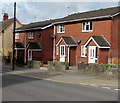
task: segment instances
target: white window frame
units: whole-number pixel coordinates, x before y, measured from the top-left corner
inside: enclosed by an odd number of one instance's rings
[[[63,57],[64,56],[65,58],[66,54],[66,50],[65,45],[60,45],[60,53],[60,57]],[[65,48],[63,50],[62,52],[61,50],[63,49],[61,47]]]
[[[15,38],[16,40],[19,39],[19,33],[15,33]]]
[[[93,30],[93,22],[83,22],[82,25],[82,32],[92,32]],[[91,28],[90,25],[91,27],[90,23],[92,23],[92,29],[89,28]],[[87,24],[88,26],[89,29],[87,31]]]
[[[57,28],[57,33],[65,33],[65,25],[58,25]]]
[[[28,35],[28,39],[34,39],[34,33],[33,32],[29,32]]]
[[[33,56],[32,50],[28,50],[28,61],[32,61],[32,54]],[[31,51],[31,57],[29,56],[30,54]]]
[[[56,46],[56,55],[59,55],[59,48],[60,47]]]
[[[86,47],[83,45],[81,45],[81,57],[86,57]]]

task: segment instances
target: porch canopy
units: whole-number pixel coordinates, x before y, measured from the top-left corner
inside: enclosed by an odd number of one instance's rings
[[[36,42],[28,42],[28,46],[31,47],[32,50],[42,50],[42,47],[40,43]]]
[[[104,36],[91,36],[85,44],[84,46],[86,47],[91,41],[95,41],[94,42],[97,46],[99,48],[110,48],[111,45],[110,44]]]
[[[15,48],[16,50],[21,49],[25,49],[24,44],[21,42],[15,42]]]
[[[62,36],[56,45],[57,47],[59,45],[62,40],[63,40],[66,46],[77,46],[77,43],[76,42],[72,36]]]

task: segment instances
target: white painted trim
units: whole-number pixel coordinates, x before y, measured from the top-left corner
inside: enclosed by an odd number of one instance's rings
[[[42,49],[30,49],[28,50],[37,51],[42,51]]]
[[[63,40],[66,46],[77,46],[77,44],[75,45],[67,45],[63,38],[61,37],[57,44],[55,45],[58,46],[59,45],[62,40]],[[74,39],[73,38],[73,40],[74,40]],[[75,42],[76,42],[76,41],[75,40]]]
[[[51,24],[44,27],[41,27],[41,29],[45,29],[50,27],[54,25],[53,24],[52,22]]]
[[[56,58],[55,53],[55,48],[56,50],[55,45],[55,39],[54,37],[53,44],[53,60],[57,59]],[[55,28],[55,24],[54,27],[54,32],[53,30],[55,36],[55,30],[56,32]]]
[[[107,48],[105,49],[109,48],[111,47],[109,47],[99,47],[104,49]]]
[[[60,45],[60,58],[61,56],[61,46],[64,46],[65,50],[64,51],[64,56],[66,56],[66,49],[65,45]]]
[[[29,58],[29,51],[33,52],[31,51],[33,50],[28,50],[28,61],[30,61]],[[32,60],[31,59],[31,61],[32,61]]]
[[[15,48],[15,50],[25,50],[25,48]]]
[[[117,13],[111,16],[112,18],[120,14],[120,12]]]
[[[26,60],[27,55],[26,57],[26,55],[27,51],[26,53],[27,46],[26,48],[27,44],[26,46],[27,42],[26,44],[27,39],[26,36],[26,32],[25,34],[25,38],[24,36],[25,43],[25,47],[24,58],[24,63],[28,62]]]
[[[93,40],[95,44],[96,44],[98,48],[111,48],[109,47],[102,47],[98,45],[96,41],[95,41],[93,37],[90,37],[88,41],[86,42],[84,46],[86,47],[91,40]]]
[[[69,60],[70,56],[70,47],[68,45],[68,64],[69,62],[70,58]]]

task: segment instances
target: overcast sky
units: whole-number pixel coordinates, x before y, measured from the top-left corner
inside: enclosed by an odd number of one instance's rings
[[[118,2],[17,2],[17,11],[16,16],[17,14],[17,18],[21,23],[25,24],[33,22],[41,21],[45,20],[58,18],[66,16],[69,14],[73,14],[73,13],[89,11],[93,10],[97,10],[97,9],[113,7],[118,6]],[[3,13],[6,12],[9,14],[9,18],[13,18],[13,2],[2,2],[1,5],[1,12],[3,16]],[[0,17],[0,21],[2,21],[2,16]],[[70,7],[70,9],[67,8]]]

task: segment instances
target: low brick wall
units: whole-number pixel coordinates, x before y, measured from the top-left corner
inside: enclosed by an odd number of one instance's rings
[[[63,62],[53,61],[48,61],[48,70],[59,71],[67,71],[65,70],[69,69],[69,64],[67,62]]]
[[[99,76],[100,75],[105,76],[109,76],[114,78],[118,78],[120,71],[120,65],[116,65],[104,64],[92,64],[78,63],[78,71],[80,72],[89,73]]]
[[[29,61],[28,63],[28,67],[31,68],[38,69],[43,66],[43,65],[42,61]]]

